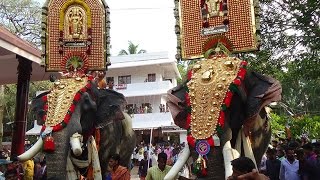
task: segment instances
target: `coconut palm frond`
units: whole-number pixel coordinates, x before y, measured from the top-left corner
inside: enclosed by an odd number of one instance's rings
[[[146,53],[147,51],[143,49],[139,50],[138,54]]]
[[[128,55],[129,54],[126,50],[122,49],[119,53],[118,55]]]
[[[122,49],[119,53],[118,55],[122,55],[137,54],[146,53],[146,50],[142,49],[138,51],[139,44],[137,44],[137,45],[132,42],[133,41],[128,41],[128,49],[126,50]]]

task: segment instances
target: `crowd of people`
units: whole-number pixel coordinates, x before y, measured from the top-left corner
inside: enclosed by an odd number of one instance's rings
[[[153,113],[153,108],[151,104],[147,104],[147,105],[144,104],[138,107],[137,104],[132,105],[134,106],[130,105],[132,106],[127,106],[126,108],[126,112],[129,114],[140,114]],[[169,108],[168,105],[162,104],[161,105],[160,103],[159,108],[160,113],[164,113],[169,112]]]
[[[130,114],[139,114],[152,113],[153,109],[151,104],[147,105],[140,106],[138,107],[135,103],[133,107],[131,106],[127,106],[126,109],[127,113]]]
[[[233,161],[232,162],[234,173],[229,179],[247,179],[245,178],[260,180],[268,179],[273,180],[315,180],[320,179],[320,143],[312,143],[303,138],[301,141],[278,140],[273,140],[262,159],[261,163],[256,170],[255,165],[251,159],[244,157],[239,158]],[[165,161],[166,166],[162,167],[164,171],[172,166],[177,161],[180,151],[184,146],[184,144],[170,144],[157,144],[153,146],[151,145],[139,144],[135,149],[132,156],[133,164],[139,167],[138,173],[141,180],[160,179],[158,178],[153,178],[154,174],[161,175],[160,171],[157,173],[154,172],[156,168],[151,167],[160,167],[161,162],[156,158],[160,156],[167,161]],[[161,177],[166,176],[163,173]],[[167,157],[165,159],[163,154]]]
[[[24,162],[19,162],[17,158],[13,157],[10,161],[10,154],[6,153],[6,151],[2,151],[1,153],[0,162],[0,180],[6,179],[7,180],[47,180],[47,176],[46,161],[44,156],[39,156]]]
[[[153,171],[153,175],[155,170],[150,170],[152,166],[153,167],[157,167],[157,162],[159,166],[159,162],[160,164],[161,168],[168,170],[177,160],[179,154],[181,150],[184,146],[184,143],[180,144],[175,143],[169,144],[171,143],[164,143],[153,145],[147,145],[143,143],[137,145],[132,155],[132,167],[134,166],[138,166],[139,168],[138,172],[140,179],[144,180],[145,179],[153,179],[155,178],[148,177],[148,170]],[[163,163],[167,166],[164,166],[162,161],[161,160],[164,160],[165,158],[165,163]],[[159,161],[159,155],[162,159]],[[162,173],[163,176],[167,173]],[[150,173],[149,176],[151,176]]]
[[[240,179],[267,180],[316,180],[320,179],[320,143],[311,143],[307,141],[278,141],[274,140],[266,152],[262,159],[261,164],[259,164],[257,170],[255,164],[250,158],[242,157],[236,159],[231,162],[233,169],[233,173],[227,180]],[[134,166],[138,167],[138,174],[141,180],[162,180],[178,159],[180,151],[184,148],[185,144],[169,143],[164,143],[152,145],[143,144],[143,142],[136,146],[132,155],[132,162],[131,169],[120,165],[120,158],[119,154],[112,154],[108,160],[110,173],[106,175],[104,179],[109,180],[130,180],[130,171]],[[24,179],[29,180],[43,180],[47,179],[46,172],[46,162],[45,157],[39,156],[24,162],[20,162],[14,157],[11,162],[9,159],[10,154],[1,151],[0,164],[0,180],[5,179],[20,180]],[[187,178],[185,177],[182,169],[179,179],[194,179],[190,170]]]
[[[304,138],[300,141],[289,141],[285,140],[277,141],[276,140],[272,141],[272,147],[268,148],[263,158],[259,169],[261,173],[265,174],[267,176],[272,180],[313,180],[320,179],[320,143],[313,143],[306,141]]]

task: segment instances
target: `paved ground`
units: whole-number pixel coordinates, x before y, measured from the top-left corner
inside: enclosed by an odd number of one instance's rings
[[[131,180],[140,180],[139,176],[138,175],[138,166],[135,166],[131,171]]]

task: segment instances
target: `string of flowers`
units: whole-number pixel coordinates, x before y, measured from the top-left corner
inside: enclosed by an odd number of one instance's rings
[[[73,99],[73,101],[68,110],[63,120],[58,124],[54,126],[52,126],[52,131],[55,132],[59,131],[66,127],[68,124],[75,110],[76,106],[80,100],[83,93],[84,93],[90,90],[92,85],[91,84],[93,77],[92,76],[88,76],[88,81],[87,85],[79,90],[75,95]],[[43,122],[45,122],[47,117],[46,115],[47,113],[48,108],[47,95],[46,95],[42,97],[42,100],[44,103],[43,111],[44,109],[44,114],[42,117]],[[45,123],[42,127],[41,131],[41,135],[46,128],[46,127]]]

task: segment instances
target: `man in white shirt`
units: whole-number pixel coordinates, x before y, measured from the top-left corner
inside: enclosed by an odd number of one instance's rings
[[[281,161],[280,174],[279,176],[280,180],[300,180],[300,177],[298,173],[299,167],[299,161],[295,159],[294,153],[295,154],[293,149],[292,148],[288,148],[287,150],[286,148],[286,157],[285,159]]]

